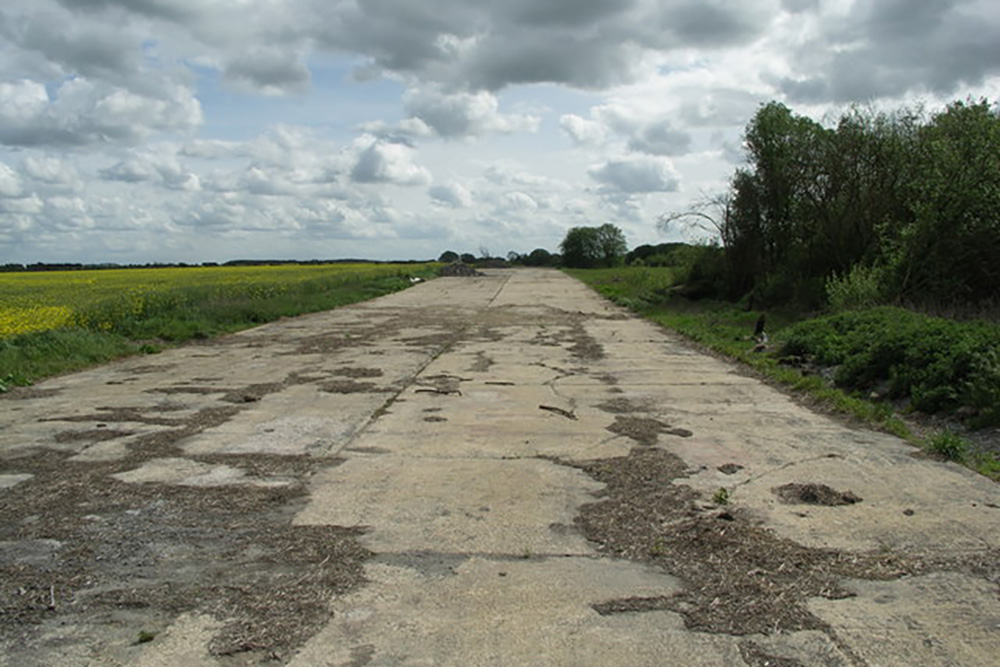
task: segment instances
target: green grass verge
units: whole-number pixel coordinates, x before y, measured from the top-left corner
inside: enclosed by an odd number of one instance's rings
[[[994,479],[1000,480],[1000,459],[995,454],[978,452],[961,436],[944,430],[926,437],[917,432],[885,402],[868,400],[869,388],[878,378],[846,388],[833,386],[821,376],[803,373],[799,368],[783,364],[779,355],[754,351],[756,344],[751,335],[759,316],[765,313],[771,350],[785,350],[787,342],[802,339],[806,331],[814,339],[830,342],[835,348],[844,334],[843,317],[833,316],[814,318],[807,313],[790,310],[748,311],[731,303],[705,300],[691,301],[669,295],[671,270],[667,268],[625,267],[616,269],[588,270],[564,270],[611,300],[677,332],[708,349],[744,364],[766,379],[786,387],[823,409],[852,418],[903,438],[938,456],[962,463]],[[894,327],[921,341],[921,330],[927,338],[911,356],[912,372],[889,363],[897,374],[925,378],[936,368],[939,376],[952,384],[960,381],[941,370],[948,367],[948,359],[983,349],[972,343],[983,341],[983,324],[945,323],[911,313],[902,316],[897,309],[875,309],[868,317],[858,316],[856,320],[868,323],[867,333],[857,335],[876,344],[883,344]],[[871,352],[859,345],[855,350],[846,345],[837,361],[842,368],[850,363],[864,368]],[[989,396],[990,383],[981,379],[978,391]],[[814,355],[812,351],[792,346],[788,353]],[[945,329],[955,334],[951,339],[940,334]],[[989,353],[979,368],[989,368]],[[981,414],[992,414],[988,406]],[[927,361],[936,352],[934,363]],[[905,344],[894,349],[907,350]]]
[[[144,312],[116,318],[112,326],[103,325],[92,329],[85,325],[27,334],[0,340],[0,393],[16,386],[27,386],[47,377],[79,370],[129,355],[155,353],[168,346],[196,339],[204,339],[248,328],[282,318],[327,310],[371,299],[405,289],[411,285],[409,276],[432,278],[436,267],[419,265],[407,268],[404,274],[357,279],[343,275],[325,280],[304,282],[276,294],[252,298],[242,295],[228,299],[212,292],[210,288],[188,288],[171,292]],[[109,303],[81,313],[80,321],[108,322],[100,311],[104,308],[120,310],[119,304]]]

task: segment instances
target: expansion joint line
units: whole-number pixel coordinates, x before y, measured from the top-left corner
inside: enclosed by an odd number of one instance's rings
[[[401,388],[390,396],[377,408],[363,425],[359,428],[336,450],[335,455],[339,455],[343,450],[348,448],[361,438],[379,418],[385,414],[388,410],[399,398],[405,392],[417,383],[417,380],[430,365],[443,355],[452,349],[457,342],[471,329],[472,324],[470,323],[456,330],[449,341],[431,355],[425,362],[420,365]],[[488,309],[498,297],[510,279],[509,275],[498,288],[496,292],[490,299],[484,309]]]

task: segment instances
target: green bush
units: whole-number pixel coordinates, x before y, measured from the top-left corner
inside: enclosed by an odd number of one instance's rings
[[[950,431],[945,430],[938,433],[927,440],[927,446],[930,451],[948,460],[961,462],[966,456],[969,449],[968,442],[964,439]]]
[[[846,389],[869,390],[887,381],[890,398],[911,398],[913,408],[928,413],[954,410],[964,405],[975,408],[988,423],[998,423],[997,399],[1000,395],[1000,366],[997,362],[997,347],[1000,342],[1000,327],[980,322],[963,322],[930,317],[900,308],[882,307],[861,311],[848,311],[800,323],[786,330],[781,354],[809,357],[821,365],[837,367],[835,382]]]
[[[873,267],[857,264],[852,267],[850,271],[842,275],[835,274],[832,278],[828,279],[825,286],[828,305],[835,311],[875,307],[885,303],[885,279],[884,270],[879,267]]]

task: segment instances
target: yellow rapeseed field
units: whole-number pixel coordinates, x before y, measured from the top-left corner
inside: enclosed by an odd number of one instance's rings
[[[339,279],[347,282],[397,274],[407,269],[401,265],[361,264],[330,264],[326,265],[298,265],[87,270],[73,271],[0,273],[0,338],[80,324],[98,328],[111,328],[113,318],[140,315],[154,303],[162,303],[192,289],[202,289],[213,297],[237,297],[264,298],[280,294],[291,286],[305,281]]]

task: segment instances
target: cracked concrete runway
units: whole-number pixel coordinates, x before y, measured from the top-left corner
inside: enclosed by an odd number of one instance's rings
[[[292,665],[989,665],[1000,655],[1000,603],[997,558],[1000,548],[1000,493],[994,483],[958,466],[916,458],[911,447],[891,436],[841,425],[680,341],[677,337],[600,299],[578,282],[554,270],[490,271],[484,278],[441,278],[373,302],[275,323],[223,339],[65,376],[0,400],[0,509],[7,511],[0,541],[0,566],[6,567],[0,623],[0,665],[231,665],[275,661]],[[936,564],[885,579],[842,579],[844,593],[802,602],[818,622],[808,629],[737,635],[691,629],[684,613],[657,603],[698,584],[675,575],[661,558],[618,559],[587,538],[577,521],[588,505],[602,501],[604,485],[572,463],[621,460],[635,448],[656,448],[680,457],[686,476],[661,481],[691,489],[690,520],[717,521],[713,496],[727,488],[730,511],[779,537],[825,553],[883,555]],[[268,645],[266,627],[284,628],[299,612],[275,616],[243,599],[214,607],[211,598],[232,593],[225,583],[204,584],[211,560],[260,573],[239,585],[266,602],[272,575],[285,577],[291,595],[319,595],[290,640]],[[784,503],[772,490],[788,483],[820,483],[862,498],[855,504],[828,506]],[[219,522],[207,524],[201,555],[188,553],[184,536],[157,530],[158,516],[186,525],[230,498],[240,499]],[[292,560],[299,536],[319,532],[343,546],[358,574],[330,570],[331,590],[313,584],[337,559],[320,545],[309,559]],[[150,546],[140,554],[126,549],[118,564],[92,559],[126,534],[109,528],[136,517],[148,517],[136,539]],[[263,545],[226,542],[228,534],[256,521],[292,541]],[[95,494],[77,497],[48,491],[71,470]],[[119,591],[181,590],[187,594],[150,598],[146,605],[124,605]],[[599,614],[602,602],[651,601],[647,608]],[[51,508],[30,500],[41,493],[54,499]],[[59,579],[52,573],[72,565],[74,577]],[[659,530],[669,540],[673,525],[665,518]],[[136,641],[139,632],[152,630],[153,641]],[[210,505],[191,504],[216,492]],[[18,602],[38,593],[38,604]]]

